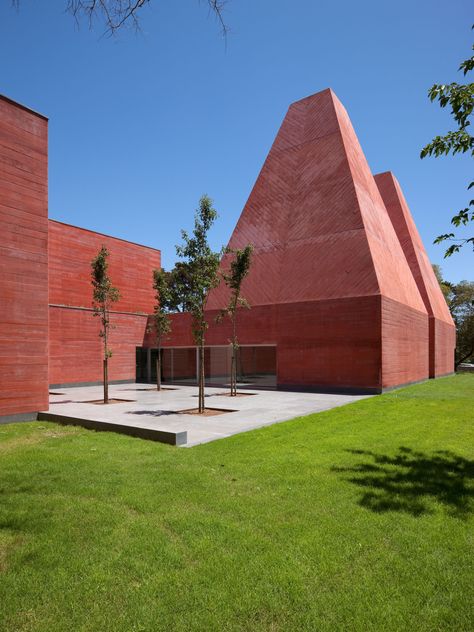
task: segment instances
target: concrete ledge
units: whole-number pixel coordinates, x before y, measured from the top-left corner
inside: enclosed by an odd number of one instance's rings
[[[384,390],[380,387],[348,387],[340,386],[342,387],[319,386],[318,385],[312,386],[293,384],[292,385],[282,384],[277,384],[277,390],[280,391],[308,393],[331,394],[363,395],[372,395],[381,394]]]
[[[0,425],[5,424],[24,422],[36,421],[38,418],[38,413],[36,410],[35,412],[23,413],[19,413],[10,415],[6,415],[0,416]]]
[[[383,393],[387,393],[396,390],[414,385],[421,384],[433,380],[441,379],[441,378],[454,376],[455,375],[454,371],[449,373],[443,374],[435,377],[431,377],[418,380],[412,381],[397,385],[388,387],[384,387],[382,390]]]
[[[431,378],[427,377],[422,379],[387,387],[335,387],[315,386],[293,385],[278,384],[277,389],[279,391],[283,391],[308,393],[362,395],[374,395],[386,393],[402,388],[421,383],[426,382],[430,379],[438,379],[455,375],[454,371],[446,374],[440,375],[435,378]]]
[[[77,425],[88,429],[100,431],[109,431],[130,436],[146,439],[177,446],[187,444],[187,431],[178,432],[168,431],[138,427],[112,423],[103,421],[87,419],[46,412],[41,412],[37,414],[37,419],[41,421],[50,421],[65,425]]]

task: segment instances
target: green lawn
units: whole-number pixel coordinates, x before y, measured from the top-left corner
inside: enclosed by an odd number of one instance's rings
[[[0,631],[168,631],[364,631],[472,631],[474,627],[474,429],[474,374],[433,381],[336,409],[190,449],[179,449],[137,439],[40,422],[0,427]]]

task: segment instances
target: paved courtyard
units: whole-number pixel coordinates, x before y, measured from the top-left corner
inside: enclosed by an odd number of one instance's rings
[[[155,391],[152,385],[131,383],[109,386],[109,398],[128,400],[104,405],[90,403],[103,397],[102,386],[58,388],[50,397],[50,409],[40,414],[40,419],[80,425],[97,430],[109,430],[187,447],[211,441],[312,413],[326,410],[368,397],[364,395],[353,395],[306,393],[262,390],[243,391],[249,395],[233,398],[222,396],[228,390],[221,388],[206,388],[206,407],[224,409],[231,412],[212,416],[193,415],[179,412],[197,407],[197,386],[169,386],[170,390]]]

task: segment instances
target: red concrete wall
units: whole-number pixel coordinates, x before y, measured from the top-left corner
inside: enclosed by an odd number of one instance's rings
[[[0,324],[0,416],[34,412],[48,408],[48,268],[47,253],[48,242],[47,209],[47,164],[48,122],[46,118],[0,96],[0,301],[1,305]]]
[[[381,389],[381,300],[379,296],[258,306],[248,310],[240,310],[238,317],[238,338],[241,345],[276,345],[277,382],[280,387],[304,388]],[[176,313],[172,318],[172,330],[165,342],[165,346],[192,345],[189,315]],[[206,345],[227,345],[230,337],[230,327],[226,321],[220,324],[215,323],[216,311],[210,311],[208,315],[209,329],[206,336]],[[153,347],[153,339],[149,336],[144,343]],[[268,366],[275,364],[272,356]],[[258,368],[265,373],[265,365]]]
[[[91,274],[90,263],[104,244],[110,252],[109,263],[109,274],[114,285],[118,287],[121,293],[121,300],[114,305],[114,310],[138,313],[152,313],[154,305],[154,295],[152,287],[152,270],[161,266],[161,258],[160,251],[130,242],[52,220],[49,223],[49,304],[91,307],[92,297]]]
[[[99,337],[99,319],[94,317],[90,310],[54,307],[50,308],[50,351],[49,384],[70,384],[101,381],[103,377],[103,350],[102,341]],[[113,354],[109,361],[109,380],[114,381],[134,381],[136,372],[135,359],[135,348],[143,346],[147,317],[143,315],[112,312],[110,320],[114,328],[111,332],[110,344]]]
[[[109,363],[109,377],[111,381],[134,380],[136,375],[135,348],[143,346],[149,313],[153,311],[154,295],[152,284],[152,270],[161,266],[160,251],[80,228],[50,220],[49,225],[49,241],[50,365],[49,384],[69,384],[101,381],[102,374],[103,346],[99,335],[100,324],[92,310],[92,290],[90,272],[90,262],[104,243],[110,252],[109,271],[113,283],[121,291],[121,300],[115,304],[111,313],[111,323],[114,328],[111,332],[110,345],[113,355]]]
[[[381,386],[381,355],[380,296],[324,301],[319,301],[296,304],[288,304],[279,306],[277,349],[277,382],[280,387],[331,388],[379,390]]]
[[[382,296],[382,388],[389,388],[404,384],[422,380],[428,378],[429,360],[429,323],[425,314],[391,299]]]
[[[411,214],[398,181],[390,171],[375,176],[376,183],[381,193],[391,220],[404,252],[429,316],[429,376],[432,378],[454,372],[455,327],[446,302]]]
[[[260,374],[271,374],[275,372],[276,368],[276,347],[272,346],[258,347],[245,347],[241,346],[239,350],[239,371],[245,374],[253,373]]]
[[[326,90],[291,105],[229,242],[230,248],[242,248],[249,242],[255,247],[251,270],[243,285],[243,293],[254,309],[241,317],[243,335],[249,343],[273,342],[277,344],[278,384],[282,386],[325,387],[377,389],[428,377],[428,313],[396,232],[345,109],[331,90]],[[227,303],[228,291],[222,286],[210,294],[208,305],[212,311],[221,308]],[[225,336],[212,328],[207,337],[208,341],[225,340]],[[252,340],[247,340],[246,326],[253,328]],[[392,319],[397,315],[409,335]],[[229,256],[223,258],[222,267],[228,267]],[[265,309],[259,318],[253,310]]]
[[[255,248],[252,269],[243,286],[243,292],[252,305],[275,304],[376,295],[387,296],[426,313],[424,305],[378,189],[346,112],[332,90],[325,90],[291,105],[229,242],[230,248],[240,248],[251,242]],[[226,301],[226,289],[222,287],[211,293],[208,303],[210,309],[219,309]],[[223,268],[229,259],[224,257]]]
[[[454,356],[456,341],[456,332],[454,327],[447,323],[435,318],[429,321],[431,326],[430,330],[431,336],[435,339],[431,346],[434,346],[435,352],[434,360],[431,369],[431,373],[430,377],[434,378],[453,373],[454,369]]]

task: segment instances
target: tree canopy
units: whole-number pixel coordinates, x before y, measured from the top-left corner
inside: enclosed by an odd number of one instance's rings
[[[183,241],[181,245],[176,246],[177,255],[181,258],[180,272],[181,278],[185,280],[179,289],[183,291],[181,303],[191,315],[193,336],[196,344],[199,348],[199,373],[198,377],[199,393],[199,400],[198,407],[200,413],[204,411],[204,345],[205,333],[208,327],[205,312],[205,308],[210,290],[218,286],[219,280],[218,270],[220,261],[220,253],[213,251],[208,242],[208,233],[217,218],[217,213],[213,206],[213,202],[207,195],[203,195],[199,202],[199,207],[195,214],[194,229],[190,236],[185,229],[181,231]]]
[[[448,132],[442,136],[437,136],[421,150],[421,159],[430,156],[437,157],[450,154],[467,153],[474,157],[474,138],[469,131],[474,107],[474,83],[460,83],[455,82],[448,84],[434,84],[427,93],[432,102],[437,101],[441,108],[450,107],[452,116],[457,128]],[[433,243],[452,242],[445,252],[445,257],[449,257],[454,253],[459,251],[461,247],[467,244],[472,245],[474,252],[474,236],[462,237],[457,237],[453,231],[438,236]],[[471,199],[466,207],[457,212],[451,219],[451,223],[456,229],[474,222],[474,199]],[[466,77],[474,68],[474,55],[460,63],[459,69]],[[474,180],[468,184],[468,190],[474,188]]]
[[[432,265],[437,277],[456,326],[457,339],[456,340],[456,355],[455,359],[456,367],[461,363],[470,360],[474,360],[474,282],[463,280],[456,284],[443,279],[441,268],[436,265]]]
[[[104,355],[103,364],[104,376],[103,380],[104,392],[104,403],[108,403],[108,360],[112,355],[112,351],[109,346],[109,332],[112,326],[110,322],[110,309],[112,304],[120,300],[120,293],[118,289],[114,287],[108,274],[108,261],[109,253],[104,244],[91,262],[91,281],[93,289],[92,303],[94,312],[94,316],[100,317],[101,328],[98,335],[103,339]]]
[[[217,320],[221,320],[224,316],[228,316],[232,325],[232,336],[231,343],[232,349],[230,391],[231,396],[237,396],[237,358],[238,342],[236,324],[238,307],[242,307],[251,308],[248,302],[241,294],[242,284],[250,269],[253,249],[253,245],[249,244],[244,248],[235,250],[227,248],[226,252],[233,255],[230,264],[230,270],[221,274],[231,292],[227,306],[220,311]]]

